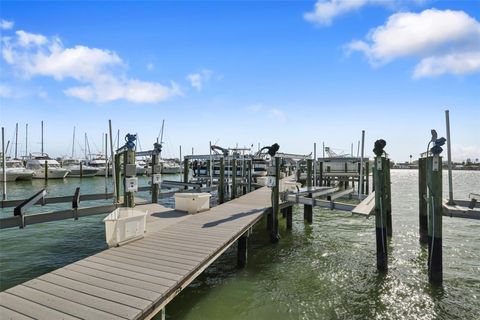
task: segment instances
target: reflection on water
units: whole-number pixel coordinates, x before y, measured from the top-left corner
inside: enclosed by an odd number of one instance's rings
[[[480,319],[480,222],[476,221],[444,217],[443,228],[444,283],[442,288],[429,286],[426,265],[426,248],[418,244],[418,217],[417,172],[413,170],[392,170],[393,237],[389,242],[389,272],[380,276],[376,271],[374,221],[346,213],[315,208],[313,225],[305,225],[303,221],[303,207],[294,207],[294,223],[292,232],[285,232],[285,222],[282,218],[280,224],[282,240],[276,245],[270,245],[264,222],[259,223],[249,241],[249,265],[243,270],[236,269],[236,251],[233,247],[167,306],[167,318],[174,319],[391,319]],[[74,222],[68,221],[31,226],[24,230],[2,230],[0,237],[1,249],[1,285],[3,289],[104,249],[102,216],[94,216]],[[466,198],[469,192],[480,192],[480,172],[454,171],[455,198]],[[444,194],[448,193],[445,173]],[[171,198],[164,203],[172,206]]]

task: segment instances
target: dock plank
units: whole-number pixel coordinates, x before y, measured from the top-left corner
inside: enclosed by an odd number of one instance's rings
[[[11,315],[19,318],[66,319],[82,318],[87,319],[129,319],[148,318],[161,308],[187,286],[239,238],[244,233],[263,217],[265,212],[271,205],[271,191],[267,188],[263,188],[201,213],[190,215],[167,208],[157,204],[139,205],[137,209],[149,211],[147,218],[147,232],[144,238],[129,243],[117,248],[111,248],[46,274],[0,293],[0,306]],[[32,306],[26,314],[19,308],[13,308],[15,305]]]
[[[0,306],[0,319],[9,320],[27,320],[34,319],[9,309],[2,306]]]
[[[120,317],[92,308],[82,304],[70,301],[66,299],[55,296],[23,285],[19,285],[10,289],[9,292],[17,296],[40,304],[55,310],[80,318],[86,318],[102,320],[112,320],[121,319]]]
[[[138,310],[110,300],[100,298],[77,291],[51,283],[39,279],[35,279],[24,283],[24,285],[50,294],[55,296],[64,298],[73,301],[81,301],[82,303],[108,313],[127,319],[133,318],[138,314]]]
[[[75,320],[80,318],[75,317],[68,314],[63,313],[27,299],[16,296],[7,292],[2,292],[1,294],[0,305],[11,310],[16,312],[20,315],[28,316],[34,319],[43,320],[59,319],[66,320]]]
[[[368,195],[365,199],[352,210],[352,213],[355,214],[361,215],[368,216],[372,213],[375,208],[375,191],[374,191]]]

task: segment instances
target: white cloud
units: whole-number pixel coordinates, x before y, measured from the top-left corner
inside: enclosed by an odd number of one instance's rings
[[[415,68],[414,77],[437,76],[448,73],[458,75],[466,74],[480,71],[479,57],[480,53],[480,23],[462,11],[429,9],[418,13],[404,12],[393,14],[384,25],[372,29],[367,36],[367,41],[354,40],[346,46],[351,51],[363,52],[373,66],[378,66],[399,58],[408,57],[419,58],[420,62]]]
[[[330,25],[335,17],[360,8],[365,5],[370,1],[367,0],[320,0],[316,2],[314,12],[309,12],[304,14],[304,19],[310,22],[315,23],[321,25]]]
[[[13,21],[9,21],[7,20],[1,19],[0,24],[0,29],[5,30],[9,30],[13,28],[14,24],[14,22]]]
[[[201,91],[203,87],[203,84],[208,81],[211,77],[213,72],[212,71],[207,69],[203,69],[203,70],[197,73],[188,74],[186,78],[190,83],[191,86],[199,91]]]
[[[19,29],[16,33],[16,38],[3,37],[2,55],[5,61],[12,66],[17,73],[26,78],[41,76],[52,77],[59,81],[69,78],[76,80],[83,85],[65,89],[64,94],[86,101],[95,102],[107,102],[121,99],[136,103],[152,103],[161,102],[182,94],[179,88],[173,81],[170,85],[165,85],[155,82],[148,82],[129,78],[124,74],[125,66],[121,58],[114,52],[107,50],[78,45],[71,48],[65,48],[60,40],[55,37],[49,39],[42,35],[28,33]]]
[[[363,7],[369,5],[376,6],[380,6],[396,10],[401,10],[412,5],[423,5],[430,0],[318,0],[315,4],[314,12],[308,12],[304,14],[304,19],[309,22],[319,25],[327,26],[331,25],[333,19],[338,16],[346,14],[353,11],[357,11]]]
[[[154,70],[155,67],[153,63],[148,63],[146,68],[147,68],[148,71],[150,71]]]

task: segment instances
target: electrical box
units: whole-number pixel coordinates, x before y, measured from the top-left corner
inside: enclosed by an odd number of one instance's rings
[[[161,173],[161,166],[160,164],[156,164],[155,166],[154,164],[154,172],[157,173]]]
[[[161,174],[159,173],[155,173],[157,174],[153,174],[152,178],[153,182],[153,184],[161,184]]]
[[[130,177],[132,178],[125,178],[125,190],[128,192],[137,192],[138,190],[138,178],[134,177]]]
[[[269,187],[275,187],[276,185],[276,180],[275,176],[267,176],[266,186]]]
[[[375,169],[379,170],[382,170],[382,159],[381,157],[377,157],[376,162],[377,160],[377,168]]]
[[[135,176],[136,174],[136,164],[126,164],[125,176]]]
[[[439,171],[439,167],[440,157],[437,155],[435,155],[433,156],[432,171]]]
[[[267,175],[270,176],[275,176],[276,172],[276,168],[275,166],[271,166],[267,168]]]

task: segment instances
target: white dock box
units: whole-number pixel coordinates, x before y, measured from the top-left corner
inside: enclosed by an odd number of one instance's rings
[[[144,211],[132,208],[117,208],[104,219],[105,225],[106,243],[111,247],[117,246],[143,237],[146,229],[146,217],[147,211]]]
[[[185,211],[192,214],[204,211],[209,210],[210,206],[210,201],[211,193],[175,193],[174,198],[175,196],[175,209],[181,211]]]

